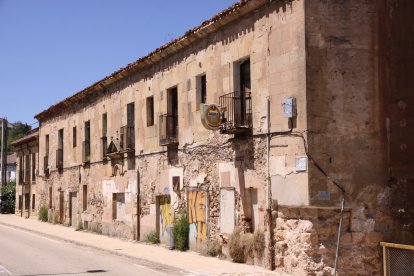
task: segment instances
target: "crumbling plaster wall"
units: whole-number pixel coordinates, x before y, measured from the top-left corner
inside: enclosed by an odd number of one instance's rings
[[[141,238],[145,238],[144,234],[154,229],[156,196],[163,193],[165,184],[171,185],[171,175],[182,175],[180,191],[172,195],[178,202],[176,210],[186,209],[186,197],[185,186],[198,187],[209,191],[210,236],[219,234],[220,163],[234,164],[235,171],[236,217],[239,224],[249,228],[243,197],[244,189],[257,188],[260,213],[260,227],[264,227],[264,212],[266,208],[267,187],[266,174],[266,141],[262,136],[267,130],[266,124],[270,119],[270,132],[289,131],[288,119],[283,118],[281,102],[287,96],[296,96],[298,104],[298,115],[294,123],[294,131],[301,135],[306,129],[305,69],[304,16],[303,1],[282,2],[273,0],[259,10],[218,30],[178,53],[140,72],[136,72],[88,97],[77,104],[73,104],[52,119],[41,122],[40,141],[40,158],[45,157],[45,135],[50,134],[50,175],[48,179],[41,173],[43,187],[42,203],[48,205],[48,187],[53,186],[54,209],[58,204],[58,189],[80,191],[84,184],[88,185],[88,214],[82,214],[81,218],[90,220],[96,230],[109,234],[124,235],[126,231],[118,230],[117,223],[110,219],[110,200],[108,194],[124,190],[131,182],[136,181],[136,171],[140,172],[142,233]],[[234,62],[250,56],[252,69],[253,137],[237,138],[204,129],[200,121],[200,115],[196,105],[196,76],[207,73],[207,102],[217,102],[220,96],[235,89],[233,72]],[[114,177],[110,175],[111,165],[102,163],[100,157],[101,117],[103,113],[108,112],[108,137],[116,138],[120,127],[126,124],[126,104],[135,101],[136,141],[136,161],[135,168],[130,168],[125,175]],[[166,90],[174,86],[178,88],[179,114],[179,133],[178,164],[168,164],[166,148],[159,146],[158,127],[158,116],[167,111]],[[307,203],[307,173],[301,173],[302,177],[290,170],[286,173],[275,170],[280,164],[271,160],[272,173],[283,175],[281,182],[292,183],[303,192],[295,204]],[[271,155],[289,160],[283,166],[291,168],[295,155],[304,155],[301,139],[287,140],[287,148],[272,147]],[[91,163],[89,168],[81,165],[84,124],[88,119],[91,123]],[[57,131],[64,127],[64,172],[60,175],[55,166],[55,152],[57,148]],[[146,98],[150,96],[154,96],[155,125],[146,126]],[[77,126],[78,147],[72,148],[72,129]],[[267,118],[266,96],[271,101],[270,118]],[[285,192],[296,193],[295,189],[286,186]],[[130,209],[133,219],[134,207],[133,202]],[[127,224],[132,230],[135,222],[132,218],[132,224]],[[79,184],[79,170],[82,176]]]

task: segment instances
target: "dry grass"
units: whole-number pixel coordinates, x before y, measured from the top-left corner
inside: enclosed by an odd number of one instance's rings
[[[223,255],[222,254],[222,246],[219,241],[215,240],[213,241],[208,241],[203,243],[201,247],[201,251],[200,253],[204,256],[209,256],[214,257]]]

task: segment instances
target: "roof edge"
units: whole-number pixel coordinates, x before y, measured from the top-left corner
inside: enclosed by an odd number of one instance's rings
[[[189,30],[183,35],[165,44],[146,55],[118,70],[71,96],[63,100],[43,111],[35,115],[34,118],[40,121],[53,117],[57,111],[71,104],[75,103],[97,91],[119,80],[132,73],[156,63],[163,59],[169,57],[187,47],[192,43],[205,37],[209,34],[215,31],[245,15],[259,8],[272,0],[241,0],[228,8],[222,11],[210,19],[205,21],[197,27]]]

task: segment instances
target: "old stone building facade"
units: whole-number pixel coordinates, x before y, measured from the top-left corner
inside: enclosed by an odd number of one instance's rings
[[[60,223],[119,237],[143,240],[150,231],[157,231],[162,242],[166,242],[169,227],[178,213],[185,209],[191,222],[190,243],[192,248],[209,239],[226,239],[237,225],[248,231],[265,230],[267,239],[266,266],[297,274],[324,275],[333,271],[341,202],[345,202],[338,268],[343,275],[377,275],[381,270],[379,241],[413,242],[413,160],[413,130],[409,126],[413,121],[412,99],[414,50],[413,18],[414,5],[407,0],[321,1],[277,1],[251,0],[238,3],[180,37],[37,115],[39,122],[39,173],[36,180],[39,206],[47,206]],[[206,130],[200,119],[203,103],[219,103],[222,109],[220,130]]]
[[[37,196],[36,190],[38,185],[36,185],[37,176],[39,151],[38,146],[38,130],[37,128],[30,131],[23,137],[13,142],[12,145],[15,149],[17,158],[16,163],[16,170],[17,174],[16,181],[16,201],[15,214],[25,217],[37,217],[37,213],[38,207],[36,198]]]

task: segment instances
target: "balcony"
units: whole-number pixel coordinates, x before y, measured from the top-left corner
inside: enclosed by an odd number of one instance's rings
[[[108,141],[107,137],[101,137],[101,160],[105,160],[108,149]]]
[[[63,149],[57,149],[56,152],[56,168],[61,169],[63,169]]]
[[[120,128],[120,146],[121,150],[126,151],[133,151],[135,148],[135,131],[133,126],[124,126]]]
[[[90,141],[83,141],[82,144],[82,162],[85,163],[89,163],[90,161],[91,154],[91,150]]]
[[[229,93],[219,97],[219,103],[222,109],[222,116],[220,129],[220,133],[225,134],[247,134],[251,133],[252,129],[252,109],[251,92],[236,91],[236,92]]]
[[[178,144],[178,115],[164,114],[159,116],[159,133],[160,145],[163,146],[169,145]]]
[[[44,173],[47,174],[49,173],[49,156],[44,156],[44,164],[43,169],[44,167]]]

